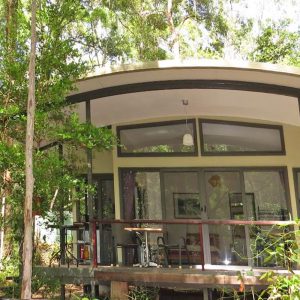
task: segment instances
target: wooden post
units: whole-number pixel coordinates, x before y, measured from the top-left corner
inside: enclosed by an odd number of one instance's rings
[[[65,300],[65,284],[61,284],[61,300]]]
[[[92,244],[93,236],[93,231],[92,222],[91,222],[94,218],[94,212],[93,195],[88,190],[87,199],[87,207],[89,219],[89,232],[90,246],[91,244],[90,251],[90,258],[91,264],[92,266],[94,260],[94,256]],[[92,151],[91,149],[87,149],[87,182],[90,185],[94,184],[93,183],[92,172],[93,174],[92,167]],[[91,112],[90,101],[86,101],[86,123],[91,123]]]
[[[92,194],[88,190],[87,199],[87,205],[89,220],[89,229],[90,251],[90,263],[91,267],[94,267],[95,256],[93,244],[95,241],[93,224],[94,216],[94,199]],[[93,184],[93,180],[92,176],[93,174],[92,159],[92,151],[91,149],[87,149],[87,181],[88,185],[92,185]],[[86,123],[91,123],[91,113],[90,100],[86,101]],[[95,283],[91,281],[91,296],[95,298]]]
[[[60,227],[60,251],[61,255],[60,258],[60,262],[62,265],[66,264],[66,237],[66,229],[64,226],[64,199],[62,199],[60,205],[59,217]],[[63,159],[63,147],[61,143],[58,145],[58,149],[59,159],[61,162]]]
[[[128,283],[126,282],[111,281],[111,290],[110,295],[111,295],[110,299],[113,300],[128,300]]]
[[[60,261],[61,265],[65,265],[66,263],[66,229],[65,227],[61,225],[60,228]]]

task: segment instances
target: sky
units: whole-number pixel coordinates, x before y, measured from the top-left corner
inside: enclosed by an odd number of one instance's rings
[[[236,50],[230,42],[230,39],[225,46],[224,53],[225,59],[244,60],[246,53],[253,51],[255,46],[254,39],[261,33],[261,29],[268,24],[280,24],[280,21],[286,20],[284,21],[291,20],[288,29],[293,32],[299,31],[300,25],[300,0],[229,0],[222,2],[226,5],[224,8],[227,16],[228,16],[233,20],[243,20],[241,21],[253,20],[253,27],[250,34],[248,36],[244,36],[240,49]],[[217,4],[220,0],[216,0]]]
[[[240,0],[239,3],[231,3],[231,7],[233,12],[239,14],[245,18],[253,18],[259,21],[260,20],[264,22],[270,19],[276,22],[278,22],[282,19],[288,18],[292,20],[291,25],[291,30],[295,30],[299,29],[300,21],[300,0]],[[235,2],[234,0],[230,2]]]

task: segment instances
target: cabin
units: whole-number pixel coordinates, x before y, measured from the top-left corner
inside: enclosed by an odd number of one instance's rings
[[[274,230],[272,225],[287,223],[299,216],[300,180],[300,127],[299,108],[300,86],[300,69],[268,64],[241,62],[199,60],[195,61],[163,61],[122,66],[114,69],[104,69],[100,75],[92,76],[77,82],[77,90],[67,97],[68,102],[74,104],[82,122],[90,122],[97,126],[109,126],[118,137],[120,145],[110,152],[98,153],[92,150],[82,154],[88,166],[87,181],[96,185],[97,193],[76,202],[72,223],[62,227],[60,267],[40,268],[39,272],[61,278],[63,300],[65,283],[83,283],[91,286],[92,294],[97,294],[106,285],[111,285],[111,299],[127,299],[128,286],[134,285],[158,287],[173,294],[160,299],[177,299],[176,292],[187,290],[197,291],[197,299],[220,299],[220,288],[232,288],[242,291],[258,291],[267,285],[259,276],[266,270],[286,269],[283,262],[277,259],[266,260],[264,250],[268,242],[265,233]],[[72,236],[72,248],[68,248],[68,236]]]

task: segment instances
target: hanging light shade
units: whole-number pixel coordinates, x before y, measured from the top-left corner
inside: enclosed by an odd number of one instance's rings
[[[186,120],[186,132],[183,137],[183,145],[186,146],[193,146],[194,144],[194,139],[188,127],[187,120],[187,107],[189,103],[188,104],[188,100],[184,100],[186,99],[182,100],[182,103],[185,108]]]
[[[190,133],[186,133],[185,135],[184,133],[183,140],[183,145],[186,146],[192,146],[194,145],[194,141],[193,137]]]

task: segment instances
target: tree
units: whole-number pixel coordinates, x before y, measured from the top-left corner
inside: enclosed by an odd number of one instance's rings
[[[289,65],[300,66],[300,49],[299,45],[300,39],[299,33],[288,29],[290,23],[289,21],[285,21],[279,24],[269,24],[262,28],[262,32],[256,39],[257,46],[250,54],[250,58],[255,61],[264,62],[275,63],[279,63]]]
[[[33,209],[39,209],[44,217],[51,206],[54,211],[67,206],[66,200],[70,189],[82,182],[75,177],[79,169],[71,164],[72,151],[77,147],[105,150],[110,149],[116,140],[108,129],[96,128],[89,124],[80,124],[79,120],[71,112],[65,115],[61,108],[65,106],[65,97],[74,87],[74,82],[93,68],[113,63],[143,61],[171,58],[202,57],[222,58],[226,56],[225,49],[232,47],[242,58],[251,57],[252,60],[288,63],[298,65],[298,34],[296,30],[291,32],[288,23],[266,25],[265,20],[261,20],[245,17],[240,14],[229,16],[228,5],[245,5],[245,0],[230,0],[214,1],[204,0],[132,1],[118,0],[114,1],[102,0],[40,0],[37,16],[36,87],[36,104],[33,161],[34,188],[33,199],[42,199],[41,203],[33,200]],[[25,195],[25,131],[28,114],[26,103],[28,96],[28,75],[30,30],[29,21],[29,0],[1,0],[0,5],[0,151],[1,194],[6,198],[6,213],[5,220],[0,219],[1,225],[8,229],[6,237],[7,251],[6,260],[14,260],[18,262],[19,253],[22,253],[23,229],[22,205]],[[53,142],[64,143],[65,155],[62,159],[55,147],[42,152],[40,147]],[[53,217],[59,223],[59,213]],[[259,35],[253,32],[258,29]]]
[[[73,166],[68,156],[75,147],[92,148],[103,150],[110,149],[115,144],[116,139],[108,128],[97,128],[89,124],[80,124],[79,119],[72,114],[72,109],[69,113],[61,109],[66,106],[65,97],[74,87],[74,81],[89,71],[78,50],[78,45],[74,39],[75,28],[84,16],[85,10],[80,1],[67,0],[59,1],[40,0],[36,20],[37,47],[36,56],[36,74],[28,73],[28,67],[30,52],[28,45],[30,41],[29,10],[29,1],[23,0],[16,1],[4,0],[0,4],[0,12],[3,17],[0,23],[0,55],[0,85],[1,89],[0,130],[1,134],[0,147],[0,170],[2,174],[10,174],[3,177],[1,181],[2,192],[6,194],[7,206],[11,208],[7,213],[5,220],[0,220],[2,226],[10,229],[10,234],[6,234],[7,255],[5,255],[5,263],[11,262],[17,273],[19,262],[19,253],[22,254],[23,236],[23,214],[22,203],[25,197],[25,142],[29,140],[25,136],[26,122],[32,120],[31,107],[26,108],[26,98],[33,99],[33,94],[28,92],[28,83],[30,78],[31,86],[35,82],[36,111],[35,116],[35,134],[30,137],[33,143],[33,174],[34,180],[26,184],[27,192],[26,199],[29,203],[25,210],[25,217],[28,229],[24,243],[24,255],[28,250],[24,260],[23,290],[22,298],[27,299],[31,298],[30,283],[31,274],[30,247],[31,238],[30,228],[32,223],[30,219],[31,211],[30,197],[34,199],[33,208],[39,209],[42,215],[46,216],[51,207],[54,211],[62,208],[66,209],[69,190],[82,183],[76,177],[78,166]],[[43,144],[54,142],[64,143],[66,156],[62,157],[55,148],[44,151],[39,150]],[[60,220],[58,212],[56,220]]]
[[[23,264],[22,286],[21,293],[21,299],[31,299],[31,288],[32,266],[32,243],[33,239],[32,234],[32,225],[33,221],[32,216],[32,204],[34,184],[33,169],[33,149],[34,127],[36,102],[35,99],[35,72],[36,50],[36,13],[37,7],[36,0],[32,0],[31,7],[31,38],[30,57],[28,74],[29,72],[28,79],[29,84],[28,89],[27,112],[26,140],[25,159],[25,173],[26,181],[24,207],[24,231],[23,254],[22,260]]]
[[[90,63],[95,67],[100,67],[106,64],[143,61],[151,61],[172,58],[182,58],[190,56],[197,58],[202,57],[221,57],[223,49],[223,40],[226,35],[227,27],[223,14],[223,6],[214,1],[184,1],[174,0],[162,1],[142,0],[126,1],[122,0],[108,1],[91,0],[83,2],[87,12],[84,22],[85,38],[78,41],[82,46],[84,53],[88,55]]]

